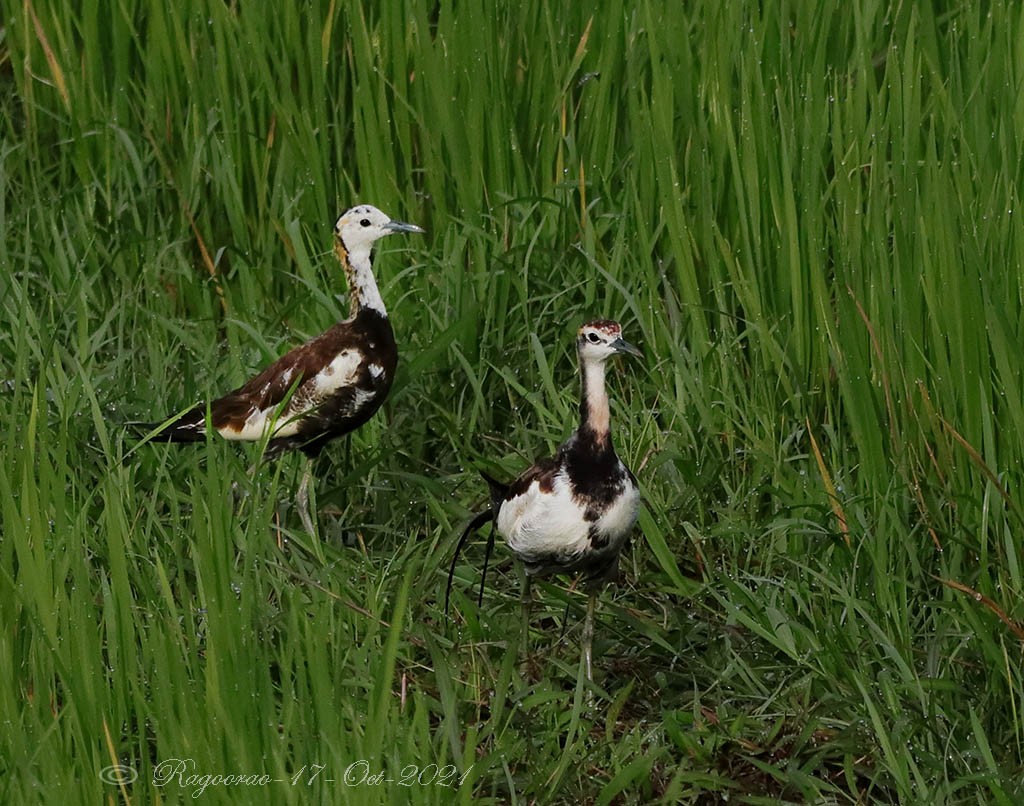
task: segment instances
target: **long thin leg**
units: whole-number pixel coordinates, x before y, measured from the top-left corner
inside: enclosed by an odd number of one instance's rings
[[[592,648],[595,614],[598,592],[595,590],[589,594],[583,630],[582,641],[582,645],[586,677],[589,682],[593,682],[592,669]]]
[[[309,535],[315,535],[315,529],[310,509],[309,498],[309,489],[312,479],[312,460],[307,460],[304,472],[298,489],[296,495],[296,503],[303,526]]]
[[[521,623],[520,642],[518,653],[522,659],[524,671],[529,668],[529,645],[530,615],[532,599],[532,586],[530,577],[525,571],[520,564],[518,568],[521,579],[521,588],[520,605]]]

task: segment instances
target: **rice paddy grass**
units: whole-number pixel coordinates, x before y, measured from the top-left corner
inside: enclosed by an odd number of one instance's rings
[[[1024,795],[1022,538],[1024,259],[1021,201],[1024,131],[1024,11],[1015,3],[742,2],[298,3],[267,6],[229,2],[79,4],[0,1],[0,801],[279,803],[1019,803]],[[344,283],[329,251],[335,216],[360,200],[428,229],[424,239],[382,244],[376,267],[402,352],[401,374],[383,412],[318,463],[319,535],[305,535],[290,504],[303,458],[261,464],[257,447],[139,445],[122,424],[166,416],[235,387],[273,358],[346,315]],[[611,371],[615,445],[642,482],[645,504],[620,584],[603,592],[595,641],[595,688],[587,690],[578,651],[585,594],[563,579],[537,586],[528,650],[520,646],[517,569],[498,545],[482,605],[476,603],[484,535],[457,561],[450,613],[442,607],[447,570],[458,533],[487,497],[477,467],[507,479],[566,437],[576,420],[575,327],[596,316],[618,319],[646,357]]]

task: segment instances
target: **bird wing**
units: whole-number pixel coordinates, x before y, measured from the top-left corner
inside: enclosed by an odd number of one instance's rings
[[[354,346],[348,348],[338,325],[319,336],[285,354],[238,389],[214,401],[210,406],[214,426],[224,437],[238,439],[258,439],[269,425],[270,420],[276,417],[279,424],[274,435],[287,436],[297,428],[296,418],[318,406],[325,397],[354,382],[364,357]],[[291,395],[285,410],[279,408]]]

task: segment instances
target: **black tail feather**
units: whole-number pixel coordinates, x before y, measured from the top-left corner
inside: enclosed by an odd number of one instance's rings
[[[148,437],[148,441],[157,442],[206,442],[206,406],[197,406],[169,422],[158,422],[154,423],[134,422],[126,423],[126,428],[140,437]]]
[[[490,508],[475,515],[466,527],[456,545],[452,560],[450,565],[445,594],[445,612],[448,613],[450,595],[452,587],[455,567],[462,549],[469,536],[486,523],[494,521],[494,512]],[[488,541],[487,555],[489,556],[490,549],[494,542],[493,529],[492,525],[491,535]],[[482,601],[482,585],[479,596]]]
[[[495,543],[496,522],[496,518],[492,518],[491,527],[485,549],[484,561],[481,576],[480,584],[477,601],[477,608],[481,607],[485,586],[486,575],[489,563],[489,559]]]
[[[480,474],[487,484],[490,492],[491,500],[491,511],[496,514],[500,509],[501,505],[505,499],[509,490],[509,485],[498,481],[481,469]]]
[[[455,566],[462,549],[470,535],[488,522],[492,523],[485,549],[484,561],[477,601],[478,608],[482,603],[489,560],[495,541],[496,521],[497,515],[509,489],[508,485],[498,481],[484,471],[478,471],[489,487],[491,502],[490,508],[475,515],[465,529],[457,543],[449,570],[445,596],[445,612],[448,613],[450,594],[452,586]]]

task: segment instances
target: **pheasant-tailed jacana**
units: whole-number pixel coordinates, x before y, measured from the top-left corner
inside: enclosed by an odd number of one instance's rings
[[[516,558],[523,563],[525,574],[523,597],[524,618],[528,618],[529,578],[562,573],[579,574],[590,590],[582,640],[586,675],[592,680],[592,640],[597,594],[604,583],[618,576],[618,558],[637,519],[640,495],[635,477],[615,453],[610,432],[609,402],[605,385],[605,365],[610,356],[620,353],[641,356],[640,350],[623,340],[618,322],[597,319],[580,327],[576,340],[582,381],[579,426],[551,458],[539,461],[509,484],[503,484],[483,473],[491,492],[491,506],[473,518],[458,542],[451,570],[468,535],[488,522],[492,522]],[[492,531],[486,551],[488,555],[494,538]],[[452,572],[447,583],[450,592]]]
[[[367,421],[382,405],[392,385],[398,357],[392,328],[372,270],[372,247],[377,240],[394,233],[421,233],[421,227],[392,220],[373,205],[359,205],[348,210],[336,221],[334,251],[345,272],[350,298],[350,317],[313,339],[287,353],[239,388],[209,404],[199,404],[170,424],[135,424],[136,430],[157,431],[150,439],[177,442],[204,442],[209,428],[227,440],[258,441],[268,438],[267,455],[273,457],[287,450],[300,450],[309,458],[296,497],[302,525],[312,534],[314,527],[309,509],[308,490],[312,475],[312,463],[329,441],[352,431]]]

